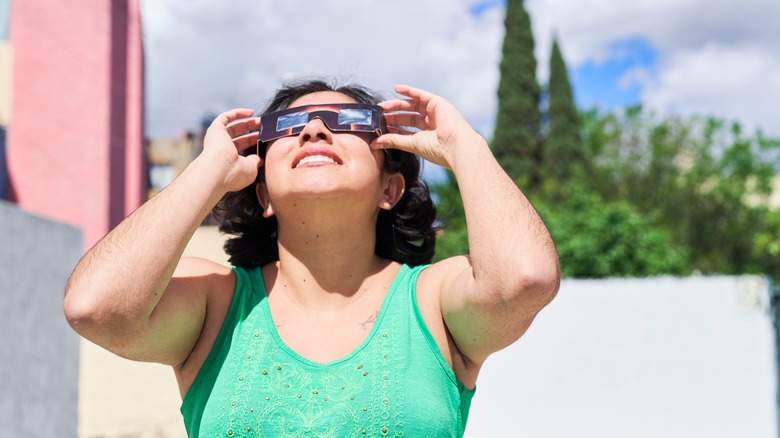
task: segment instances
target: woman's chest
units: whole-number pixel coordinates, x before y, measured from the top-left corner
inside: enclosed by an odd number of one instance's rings
[[[450,402],[445,380],[419,379],[420,375],[442,375],[439,363],[411,350],[404,323],[387,318],[356,351],[336,361],[324,364],[312,362],[294,352],[271,333],[258,329],[243,334],[246,339],[236,342],[222,368],[204,412],[203,419],[204,430],[219,430],[226,436],[335,436],[395,436],[412,424],[428,424],[433,417],[444,423],[447,431],[452,425]],[[421,410],[419,397],[409,398],[422,392],[433,396],[426,397],[425,406]]]

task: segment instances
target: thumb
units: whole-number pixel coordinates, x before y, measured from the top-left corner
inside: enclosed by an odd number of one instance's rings
[[[411,139],[411,136],[403,135],[393,133],[389,133],[380,136],[371,143],[371,147],[374,149],[397,149],[409,152],[413,152],[413,147]]]
[[[263,162],[262,158],[256,154],[251,154],[247,156],[246,155],[245,166],[250,173],[255,173],[262,166]]]

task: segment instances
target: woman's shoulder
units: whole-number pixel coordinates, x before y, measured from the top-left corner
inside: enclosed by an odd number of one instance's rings
[[[468,271],[472,268],[470,256],[466,255],[447,258],[436,262],[428,266],[421,272],[418,287],[440,289],[442,285],[458,277]]]
[[[212,260],[200,257],[185,256],[181,258],[174,273],[174,278],[179,277],[202,277],[207,280],[209,277],[203,277],[211,275],[219,277],[229,277],[233,275],[233,269],[230,267]]]
[[[205,293],[209,307],[216,302],[223,301],[230,302],[236,285],[237,276],[234,268],[211,260],[199,257],[182,257],[175,270],[171,282],[183,285],[191,293]]]

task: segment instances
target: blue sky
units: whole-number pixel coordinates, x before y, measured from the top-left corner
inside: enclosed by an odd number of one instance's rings
[[[590,59],[575,68],[570,68],[570,78],[576,103],[582,108],[598,107],[605,110],[615,110],[640,103],[641,97],[642,83],[630,80],[627,75],[632,72],[639,72],[652,75],[657,57],[657,52],[647,40],[641,37],[635,37],[616,41],[609,46],[609,58],[601,60]],[[486,0],[477,2],[468,6],[469,12],[478,17],[493,9],[505,9],[506,0]]]
[[[8,25],[10,20],[10,0],[0,0],[0,41],[5,41],[8,37],[8,33],[9,29]]]
[[[626,77],[632,72],[640,72],[652,75],[654,71],[657,58],[657,52],[648,42],[640,38],[636,38],[616,42],[609,47],[611,56],[603,61],[589,60],[578,67],[570,71],[570,79],[577,105],[582,108],[589,108],[596,107],[606,110],[614,110],[641,103],[642,84]]]
[[[424,88],[451,100],[482,135],[492,136],[497,106],[498,69],[504,33],[505,0],[397,0],[390,2],[288,0],[279,2],[189,0],[141,0],[147,67],[147,132],[150,137],[170,137],[199,126],[204,117],[237,106],[259,109],[285,78],[317,75],[336,77],[364,84],[391,98],[394,84],[403,83]],[[709,115],[742,122],[747,129],[761,128],[770,135],[780,137],[775,104],[780,98],[780,27],[766,17],[780,17],[780,0],[703,0],[635,2],[620,0],[525,0],[534,31],[540,84],[546,81],[552,38],[556,34],[566,61],[578,106],[612,110],[639,103],[659,114],[671,113]]]
[[[468,9],[470,13],[476,16],[480,16],[487,11],[491,9],[498,8],[505,8],[506,0],[486,0],[477,2],[468,6]]]
[[[780,99],[780,27],[770,17],[780,17],[780,0],[722,0],[715,2],[704,0],[659,0],[651,2],[628,2],[621,0],[524,0],[533,24],[541,77],[545,77],[552,36],[556,34],[569,67],[576,100],[581,107],[598,106],[606,110],[619,109],[627,105],[641,104],[658,115],[710,116],[741,123],[748,132],[759,129],[772,137],[780,137],[780,126],[777,122],[775,102]]]

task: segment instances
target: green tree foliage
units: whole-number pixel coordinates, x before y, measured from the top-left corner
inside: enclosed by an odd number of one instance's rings
[[[777,272],[776,268],[762,251],[771,251],[777,244],[778,228],[768,203],[773,178],[780,167],[780,143],[760,135],[746,136],[738,124],[729,124],[713,118],[658,118],[636,106],[618,114],[587,113],[585,117],[585,145],[594,167],[594,176],[590,180],[591,188],[609,202],[621,201],[628,202],[644,214],[657,215],[660,225],[671,231],[674,241],[688,248],[690,255],[690,266],[699,272],[727,274]]]
[[[447,179],[431,186],[431,190],[435,195],[438,218],[443,228],[437,237],[435,261],[441,260],[448,257],[469,253],[468,237],[464,210],[458,187],[452,172],[447,171]]]
[[[759,272],[771,276],[776,282],[780,282],[780,209],[769,211],[766,218],[767,226],[755,234],[753,241],[753,252],[756,256],[756,263],[759,267]]]
[[[574,101],[565,61],[556,38],[554,40],[550,60],[550,72],[548,89],[547,134],[544,143],[543,153],[544,157],[543,176],[549,191],[555,194],[565,194],[563,187],[574,181],[580,182],[585,176],[585,167],[586,163],[583,148],[579,112]]]
[[[521,0],[508,0],[499,96],[499,112],[492,148],[501,165],[531,199],[547,224],[558,248],[565,277],[601,278],[619,276],[685,275],[695,271],[707,274],[762,273],[780,280],[780,207],[771,204],[769,195],[780,190],[780,140],[745,134],[739,125],[712,118],[659,117],[638,106],[610,114],[591,110],[577,114],[565,64],[556,40],[551,57],[545,145],[540,144],[539,89],[536,81],[530,20]],[[444,231],[439,235],[436,259],[469,252],[465,216],[455,179],[450,173],[447,180],[433,186]]]
[[[536,187],[541,179],[538,172],[542,159],[540,145],[540,113],[539,108],[540,88],[536,78],[537,63],[534,54],[534,39],[529,15],[525,9],[523,0],[507,0],[505,23],[506,30],[503,43],[503,55],[500,65],[500,79],[498,87],[498,111],[495,131],[491,146],[497,159],[513,180],[520,182],[523,187]]]
[[[498,88],[499,105],[495,131],[491,144],[494,155],[512,179],[525,188],[532,190],[539,187],[542,158],[540,144],[540,88],[536,78],[537,63],[534,54],[534,42],[530,18],[524,6],[523,0],[507,0],[503,54],[500,66],[501,75]],[[436,197],[439,216],[444,228],[437,239],[436,260],[451,256],[469,253],[465,217],[458,188],[453,175],[448,173],[448,179],[431,187]]]
[[[561,203],[549,206],[539,199],[535,204],[550,231],[558,249],[563,277],[573,278],[596,278],[637,276],[641,277],[668,274],[680,275],[689,273],[687,250],[674,243],[671,233],[662,227],[654,216],[641,213],[633,206],[623,201],[605,202],[594,192],[576,191]]]
[[[707,274],[767,274],[780,281],[780,208],[769,200],[780,184],[780,140],[767,138],[760,134],[746,135],[738,124],[711,118],[656,117],[639,106],[620,112],[602,114],[595,111],[582,112],[584,155],[593,173],[588,177],[571,183],[565,198],[550,197],[546,191],[531,195],[554,238],[560,254],[564,274],[570,277],[598,278],[613,276],[683,275],[695,271]],[[441,237],[438,258],[465,253],[468,247],[462,209],[454,182],[433,187],[439,197],[442,219],[447,227]]]

